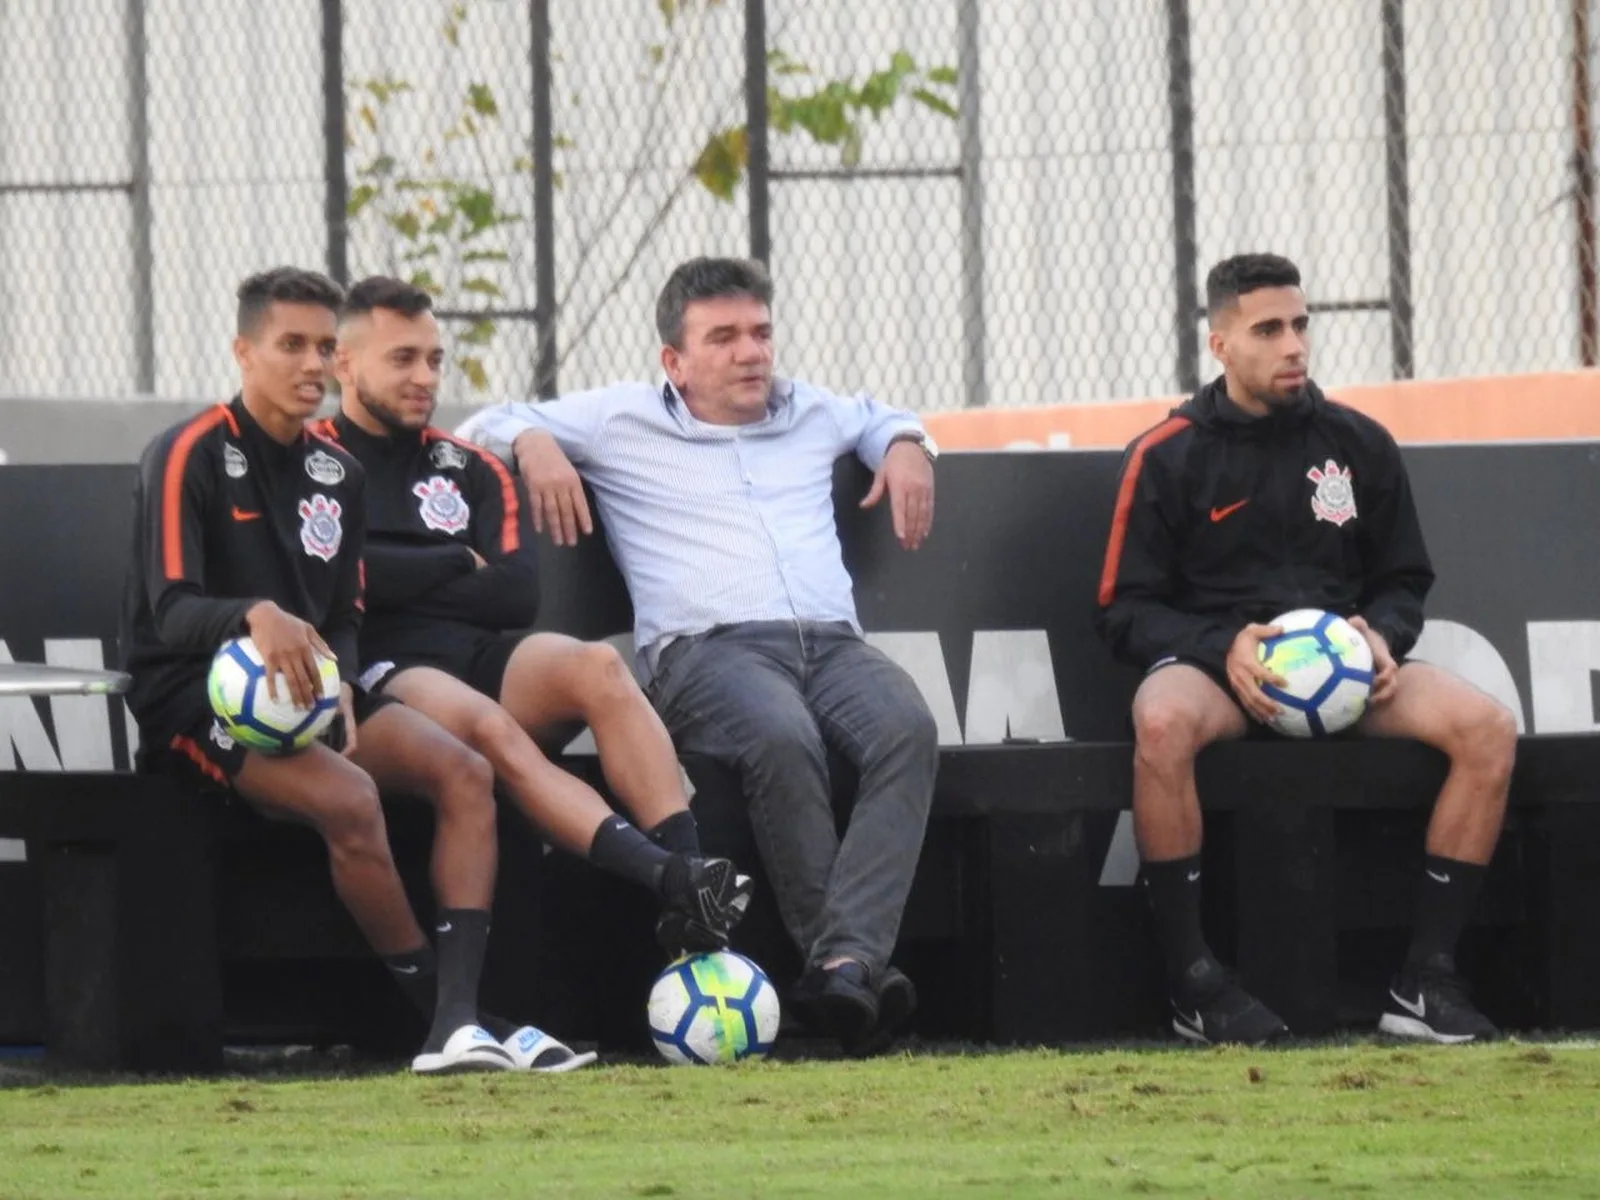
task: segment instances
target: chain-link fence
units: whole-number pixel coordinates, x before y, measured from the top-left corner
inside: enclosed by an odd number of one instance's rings
[[[1033,404],[1175,393],[1210,373],[1198,290],[1211,261],[1242,249],[1273,249],[1300,261],[1315,314],[1316,373],[1326,384],[1592,366],[1596,353],[1591,99],[1595,0],[1256,0],[953,0],[867,4],[820,0],[6,0],[0,25],[0,393],[207,398],[231,391],[232,290],[246,273],[283,262],[326,267],[342,279],[378,271],[410,275],[436,291],[455,360],[445,398],[459,404],[654,374],[653,297],[673,263],[697,253],[757,254],[773,264],[781,369],[842,389],[861,387],[918,408]]]

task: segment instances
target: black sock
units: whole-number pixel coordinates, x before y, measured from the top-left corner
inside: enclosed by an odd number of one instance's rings
[[[1428,854],[1426,861],[1413,936],[1404,966],[1409,974],[1431,962],[1448,970],[1454,970],[1453,958],[1457,942],[1466,924],[1486,870],[1485,866]]]
[[[648,832],[649,840],[667,851],[699,857],[701,850],[696,819],[690,810],[686,809],[669,815]]]
[[[603,821],[595,833],[587,857],[596,866],[655,891],[659,891],[662,874],[672,855],[666,850],[652,842],[620,816],[613,816]]]
[[[469,909],[440,909],[437,915],[437,997],[431,1029],[425,1050],[438,1051],[451,1034],[461,1027],[478,1023],[477,995],[490,925],[490,915],[487,910]]]
[[[1201,959],[1211,957],[1201,930],[1201,858],[1197,854],[1182,859],[1143,862],[1142,873],[1147,896],[1153,912],[1169,985],[1175,988],[1191,966]]]
[[[434,1013],[437,990],[437,963],[433,948],[425,941],[419,949],[409,952],[385,957],[383,961],[407,998],[427,1022],[431,1022]]]

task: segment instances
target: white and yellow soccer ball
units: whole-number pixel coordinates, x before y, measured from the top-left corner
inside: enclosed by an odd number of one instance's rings
[[[669,1061],[678,1064],[720,1064],[761,1057],[770,1051],[779,1029],[780,1007],[775,989],[761,968],[747,957],[731,951],[717,951],[682,958],[662,971],[652,987],[648,1007],[649,1029],[658,1052]]]
[[[1354,724],[1364,714],[1373,678],[1373,656],[1366,638],[1342,617],[1317,609],[1289,611],[1269,623],[1282,628],[1282,634],[1262,641],[1257,654],[1261,662],[1285,680],[1284,686],[1265,684],[1262,692],[1279,705],[1279,712],[1270,725],[1280,733],[1300,739],[1334,734]]]
[[[338,712],[341,684],[335,660],[318,654],[319,694],[310,710],[294,706],[284,675],[278,674],[275,699],[268,693],[266,667],[251,637],[241,637],[224,643],[212,660],[207,683],[210,705],[224,732],[243,745],[268,754],[288,754],[306,748],[329,727]]]

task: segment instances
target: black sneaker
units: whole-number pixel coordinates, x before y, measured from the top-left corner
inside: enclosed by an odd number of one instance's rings
[[[1170,998],[1173,1014],[1172,1027],[1180,1037],[1202,1044],[1229,1044],[1260,1045],[1286,1037],[1289,1031],[1280,1018],[1243,988],[1232,974],[1213,959],[1205,958],[1190,968],[1179,988]]]
[[[742,919],[749,904],[752,889],[751,878],[738,872],[728,859],[676,856],[668,864],[662,883],[662,895],[667,907],[656,925],[657,941],[670,956],[707,952],[727,948],[730,930]]]
[[[1497,1038],[1500,1032],[1471,1002],[1466,986],[1448,960],[1440,960],[1413,971],[1404,971],[1391,985],[1378,1028],[1382,1033],[1396,1037],[1446,1044],[1457,1044]]]

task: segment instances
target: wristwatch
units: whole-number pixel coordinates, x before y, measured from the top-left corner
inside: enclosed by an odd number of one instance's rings
[[[933,437],[923,430],[900,433],[891,439],[889,446],[904,441],[915,441],[925,454],[931,463],[937,461],[940,453],[939,447]]]

